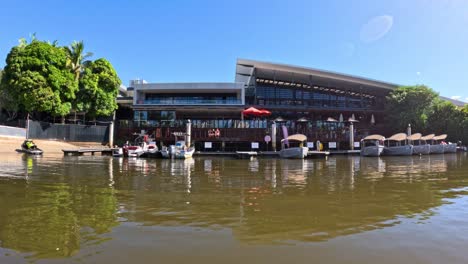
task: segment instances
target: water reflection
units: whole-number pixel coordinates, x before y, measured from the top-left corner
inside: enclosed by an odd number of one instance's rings
[[[0,243],[1,247],[14,249],[20,252],[32,252],[31,258],[50,258],[71,256],[78,252],[81,244],[91,243],[95,244],[107,240],[99,235],[109,232],[112,227],[117,225],[116,212],[116,199],[112,188],[98,186],[100,181],[87,183],[82,180],[83,175],[96,175],[95,169],[102,169],[101,181],[108,177],[104,173],[108,167],[105,163],[94,166],[64,166],[60,168],[54,167],[50,168],[50,173],[40,164],[43,160],[29,156],[23,156],[18,163],[8,162],[9,169],[2,171],[0,178]],[[24,178],[10,176],[23,173]],[[58,177],[56,175],[57,171],[61,171]],[[2,168],[5,168],[5,164],[1,163]],[[11,171],[16,169],[16,173]]]
[[[77,157],[30,159],[17,156],[1,158],[0,165],[4,169],[0,174],[0,247],[34,253],[34,258],[66,257],[73,255],[82,248],[111,239],[112,235],[103,236],[122,222],[138,223],[147,226],[188,226],[212,229],[229,228],[234,238],[242,243],[255,244],[284,243],[294,241],[321,241],[336,237],[382,228],[398,224],[402,217],[416,217],[423,222],[434,213],[433,209],[445,203],[444,198],[454,194],[446,191],[465,187],[468,168],[465,154],[414,157],[397,157],[363,158],[354,156],[299,160],[261,159],[244,160],[216,158],[200,158],[181,160],[130,159],[106,157]]]

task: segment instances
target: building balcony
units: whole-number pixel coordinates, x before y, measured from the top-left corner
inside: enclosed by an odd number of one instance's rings
[[[242,100],[229,100],[195,99],[152,99],[150,100],[139,100],[137,101],[137,105],[156,105],[160,106],[169,105],[242,105]]]

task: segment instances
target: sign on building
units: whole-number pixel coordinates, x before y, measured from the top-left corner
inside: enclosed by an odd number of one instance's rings
[[[212,142],[205,142],[204,144],[204,148],[207,149],[211,149],[212,147]]]
[[[307,142],[307,147],[311,149],[315,148],[314,147],[314,142]]]
[[[259,143],[257,142],[251,142],[251,148],[254,149],[258,149],[259,147]]]
[[[329,145],[329,149],[336,149],[337,147],[337,143],[335,142],[330,142],[328,143]]]

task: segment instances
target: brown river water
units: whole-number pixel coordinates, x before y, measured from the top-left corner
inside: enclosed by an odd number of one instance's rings
[[[357,156],[332,156],[326,159],[286,160],[261,158],[250,160],[205,157],[186,160],[131,159],[96,156],[64,157],[60,155],[39,157],[30,157],[17,154],[0,154],[0,263],[255,263],[468,263],[468,159],[466,153],[429,156],[365,158]]]

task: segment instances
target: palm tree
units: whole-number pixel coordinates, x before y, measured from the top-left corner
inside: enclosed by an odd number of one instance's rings
[[[68,58],[67,64],[75,75],[75,80],[78,81],[85,64],[89,61],[86,60],[93,55],[93,53],[89,52],[84,53],[84,45],[83,41],[75,41],[68,47],[66,47]]]
[[[66,47],[67,57],[68,55],[67,64],[68,66],[74,74],[75,76],[75,80],[78,82],[80,78],[82,72],[84,68],[89,62],[88,58],[94,55],[92,54],[94,53],[88,52],[84,53],[84,45],[83,41],[76,42],[75,40],[69,47]],[[76,122],[76,108],[74,111],[75,119],[75,124]]]

